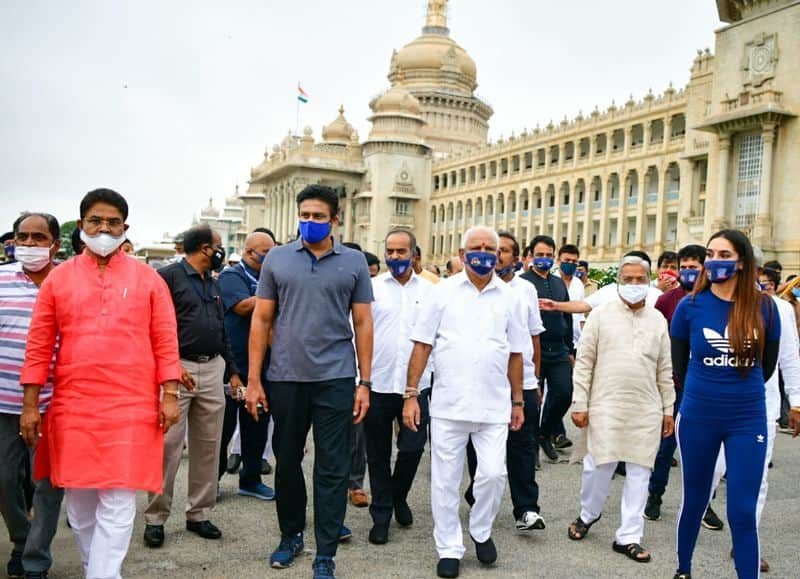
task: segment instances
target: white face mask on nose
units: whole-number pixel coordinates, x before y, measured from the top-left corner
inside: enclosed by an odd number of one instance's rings
[[[643,285],[618,285],[618,291],[621,298],[630,304],[637,304],[645,300],[648,294],[649,286],[645,284]]]
[[[84,230],[80,230],[80,238],[92,252],[102,257],[106,257],[112,253],[125,241],[126,237],[124,233],[117,237],[112,236],[106,233],[101,233],[94,236],[89,236]]]
[[[15,251],[15,258],[22,266],[24,270],[32,272],[38,272],[45,268],[51,261],[50,252],[52,246],[48,247],[41,247],[35,246],[31,247],[23,246],[16,246]]]

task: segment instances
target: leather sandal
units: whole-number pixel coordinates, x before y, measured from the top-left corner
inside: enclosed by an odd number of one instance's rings
[[[615,540],[612,545],[613,551],[624,554],[629,558],[640,563],[648,563],[651,559],[651,555],[639,543],[632,543],[624,545],[620,545]]]
[[[594,524],[602,518],[602,513],[593,521],[589,523],[586,523],[579,517],[572,523],[568,529],[568,537],[575,541],[583,539]]]

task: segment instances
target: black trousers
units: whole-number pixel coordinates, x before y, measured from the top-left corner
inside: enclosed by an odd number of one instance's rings
[[[541,413],[541,422],[539,428],[539,437],[551,437],[558,433],[558,427],[571,404],[573,391],[572,374],[572,366],[568,358],[562,361],[546,361],[542,359],[541,364],[541,373],[546,382],[546,390],[545,401]]]
[[[537,390],[523,390],[523,398],[525,402],[525,421],[519,431],[509,431],[507,441],[507,454],[506,459],[509,484],[513,508],[514,519],[518,518],[528,511],[541,512],[538,502],[539,496],[539,488],[535,478],[536,457],[538,453],[538,435],[539,413]],[[472,487],[477,466],[477,457],[471,441],[467,445],[467,460],[469,473],[471,481],[466,494],[472,497]]]
[[[401,394],[384,394],[372,392],[370,396],[370,408],[364,423],[365,429],[368,465],[372,498],[370,506],[370,513],[375,524],[388,524],[392,515],[394,504],[405,502],[414,480],[427,438],[427,433],[429,418],[429,405],[427,396],[423,394],[418,397],[421,414],[421,418],[417,432],[413,432],[403,424],[402,415],[404,400]],[[397,442],[397,455],[393,472],[391,468],[393,429],[395,419],[400,426]]]
[[[275,485],[278,518],[281,534],[289,537],[303,531],[306,524],[307,491],[301,464],[308,432],[312,424],[315,450],[313,477],[315,536],[318,556],[335,557],[339,542],[338,538],[345,516],[351,457],[352,412],[354,401],[355,377],[319,382],[271,382],[270,406],[275,423],[273,434],[273,451],[276,458]]]
[[[268,437],[269,423],[270,416],[269,412],[261,414],[257,423],[247,411],[243,402],[238,402],[226,394],[226,402],[221,440],[221,445],[218,478],[222,477],[226,469],[228,445],[235,431],[237,414],[239,418],[242,461],[242,468],[239,474],[239,488],[250,488],[261,483],[261,461]]]

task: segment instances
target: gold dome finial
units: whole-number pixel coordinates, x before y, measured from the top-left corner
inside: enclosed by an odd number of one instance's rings
[[[446,28],[447,24],[446,20],[447,0],[428,0],[428,5],[426,23],[426,27]]]

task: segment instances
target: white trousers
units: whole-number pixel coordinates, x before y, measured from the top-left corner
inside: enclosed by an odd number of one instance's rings
[[[617,529],[615,537],[617,543],[621,545],[640,543],[644,530],[644,520],[643,515],[648,495],[648,486],[651,473],[651,469],[641,465],[626,462],[626,471],[621,502],[621,526]],[[581,492],[581,518],[586,524],[595,521],[601,514],[609,493],[612,479],[617,465],[616,462],[599,465],[595,464],[593,457],[588,454],[584,457]]]
[[[239,424],[238,413],[237,414],[237,424],[232,439],[230,450],[230,454],[237,454],[241,455],[241,436]],[[271,444],[274,427],[274,420],[270,417],[270,421],[268,429],[268,437],[262,457],[265,460],[269,461],[272,456],[272,446]]]
[[[777,424],[773,421],[768,421],[767,430],[767,447],[763,473],[757,504],[756,517],[757,526],[759,525],[768,493],[768,466],[772,459],[777,430]],[[715,468],[711,495],[712,497],[726,471],[725,449],[723,444],[720,449]]]
[[[469,527],[470,535],[478,542],[485,542],[491,535],[493,523],[499,510],[506,479],[506,469],[505,462],[508,425],[456,421],[432,417],[430,421],[431,439],[431,501],[434,524],[434,537],[439,557],[461,559],[465,551],[459,509],[461,499],[460,486],[463,474],[467,442],[471,439],[477,455],[477,468],[473,489],[475,502],[470,512]]]
[[[86,579],[121,579],[120,570],[128,549],[133,529],[136,510],[136,492],[128,489],[82,489],[66,488],[66,492],[68,518],[79,548]]]

